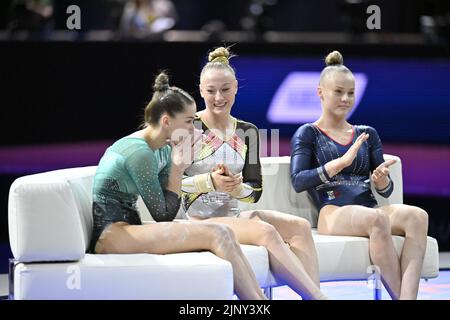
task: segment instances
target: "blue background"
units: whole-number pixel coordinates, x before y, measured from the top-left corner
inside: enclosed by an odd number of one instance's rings
[[[344,64],[354,72],[365,73],[369,80],[363,97],[358,107],[348,121],[354,124],[366,124],[375,127],[378,131],[383,133],[383,142],[402,142],[450,144],[450,61],[441,59],[395,59],[347,58]],[[266,116],[271,100],[279,85],[288,74],[293,71],[309,71],[320,72],[324,66],[322,57],[298,58],[282,57],[238,56],[230,61],[236,70],[239,83],[239,89],[233,111],[234,116],[244,119],[251,119],[259,128],[279,128],[282,136],[290,137],[301,123],[297,124],[290,124],[270,123]]]

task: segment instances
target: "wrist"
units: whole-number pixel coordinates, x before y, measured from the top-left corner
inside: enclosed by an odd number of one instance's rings
[[[210,179],[212,186],[213,189],[214,187],[214,190],[217,190],[217,183],[215,179],[217,175],[217,173],[213,172],[209,174]]]
[[[348,164],[347,165],[347,161],[342,157],[341,157],[336,160],[338,160],[337,163],[337,172],[335,173],[338,173],[344,169],[345,168],[347,167],[352,163]]]
[[[182,176],[184,174],[185,168],[183,167],[176,166],[172,166],[171,169],[171,174],[179,176]]]
[[[378,191],[383,191],[389,187],[390,185],[391,180],[387,177],[386,176],[380,179],[376,182],[374,182],[375,186],[375,189]]]
[[[240,195],[243,188],[242,184],[240,184],[229,194],[233,197],[238,197]]]
[[[193,182],[198,193],[206,193],[210,192],[215,191],[214,185],[213,185],[210,173],[203,173],[205,174],[201,174],[194,176]]]

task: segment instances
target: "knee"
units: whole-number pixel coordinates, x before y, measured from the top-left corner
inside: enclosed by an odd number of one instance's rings
[[[303,242],[305,238],[309,238],[312,237],[311,229],[311,225],[309,221],[303,218],[299,218],[292,221],[292,227],[290,228],[288,233],[290,238],[288,241],[289,242],[295,241],[299,239]]]
[[[301,243],[308,243],[309,241],[313,241],[311,230],[311,225],[309,221],[303,218],[299,218],[292,222],[294,228],[293,230],[289,232],[289,234],[285,240],[291,245],[298,242]]]
[[[229,226],[220,224],[216,224],[212,223],[214,224],[209,224],[205,227],[208,229],[208,234],[210,238],[209,244],[211,244],[213,251],[218,249],[222,249],[227,250],[231,248],[235,247],[239,245],[236,239],[235,235],[233,231]]]
[[[411,212],[408,214],[406,224],[406,228],[414,231],[417,230],[423,230],[427,231],[428,229],[428,213],[424,210],[418,207],[412,207]]]
[[[270,224],[266,222],[260,221],[258,221],[255,225],[256,237],[256,241],[258,245],[266,246],[270,243],[274,241],[279,241],[281,238],[278,232],[275,228],[275,227]]]
[[[298,218],[300,219],[296,219],[295,222],[296,223],[298,232],[302,235],[309,234],[311,233],[311,223],[307,220],[303,218]]]
[[[241,212],[241,216],[244,218],[250,219],[259,218],[261,220],[262,220],[261,218],[262,212],[258,210],[251,210],[247,211]]]
[[[379,235],[391,235],[389,218],[385,215],[379,210],[375,209],[373,213],[369,216],[369,225],[370,229],[369,231],[369,235],[371,235],[375,233]]]

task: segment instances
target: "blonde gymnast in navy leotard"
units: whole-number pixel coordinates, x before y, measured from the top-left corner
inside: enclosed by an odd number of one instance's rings
[[[427,239],[428,214],[420,208],[401,204],[378,206],[370,188],[370,180],[380,195],[387,197],[392,193],[394,186],[389,176],[389,166],[394,165],[396,160],[384,161],[380,138],[375,129],[367,126],[352,125],[345,119],[355,103],[355,80],[352,73],[343,63],[342,55],[335,51],[328,55],[325,61],[327,65],[322,71],[317,91],[322,107],[322,113],[319,119],[312,124],[307,124],[300,127],[292,139],[291,178],[293,186],[298,192],[308,190],[319,210],[318,232],[322,234],[336,235],[365,236],[369,238],[369,251],[372,263],[380,268],[383,283],[393,299],[416,299]],[[392,234],[405,236],[405,242],[399,259],[393,245]]]

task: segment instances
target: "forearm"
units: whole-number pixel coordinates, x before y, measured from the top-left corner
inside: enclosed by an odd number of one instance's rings
[[[262,187],[255,187],[248,183],[240,183],[230,194],[231,196],[239,200],[243,201],[250,198],[256,200],[251,202],[256,202],[262,192]]]
[[[292,184],[296,192],[301,192],[317,186],[330,181],[332,177],[336,175],[345,168],[342,158],[339,158],[328,162],[324,165],[312,169],[306,168],[303,166],[296,166],[294,162],[291,172],[291,178]]]
[[[374,183],[376,190],[382,190],[386,189],[389,185],[390,184],[390,180],[387,176],[383,176],[376,181],[374,181]]]
[[[181,194],[181,188],[183,173],[182,171],[175,167],[172,167],[170,171],[168,182],[166,189],[178,195],[179,197]]]
[[[342,158],[338,158],[328,162],[324,165],[324,169],[326,170],[326,173],[330,179],[336,175],[346,167]]]
[[[181,188],[183,192],[190,193],[205,193],[215,191],[214,184],[212,180],[211,173],[203,173],[205,174],[200,174],[193,176],[185,176],[183,179]]]
[[[388,198],[392,193],[394,188],[394,184],[391,178],[389,177],[385,177],[387,181],[387,183],[379,188],[377,184],[374,181],[375,188],[378,194],[385,198]]]

